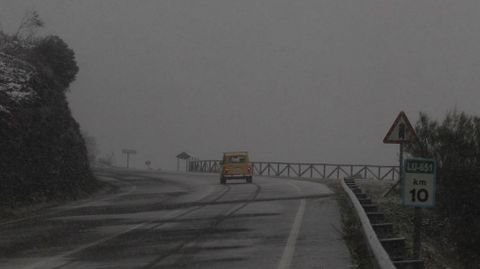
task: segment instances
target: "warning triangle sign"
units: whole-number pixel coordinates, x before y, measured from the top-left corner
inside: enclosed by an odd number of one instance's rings
[[[390,143],[394,144],[407,143],[416,142],[417,138],[415,131],[409,121],[405,113],[401,111],[387,133],[383,141],[385,143]]]

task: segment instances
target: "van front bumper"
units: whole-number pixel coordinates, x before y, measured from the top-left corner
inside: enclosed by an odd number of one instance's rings
[[[247,178],[252,176],[251,174],[239,175],[231,175],[225,174],[221,176],[226,179],[238,179]]]

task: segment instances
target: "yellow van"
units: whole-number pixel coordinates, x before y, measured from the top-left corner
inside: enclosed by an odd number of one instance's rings
[[[253,168],[248,156],[248,152],[224,152],[223,159],[221,163],[220,182],[221,184],[225,184],[227,179],[235,179],[244,178],[248,183],[252,183]]]

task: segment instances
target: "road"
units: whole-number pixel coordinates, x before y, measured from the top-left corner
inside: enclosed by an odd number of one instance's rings
[[[111,190],[88,199],[44,210],[36,215],[0,224],[0,268],[226,268],[273,268],[277,269],[296,268],[351,268],[351,258],[342,237],[339,211],[332,190],[320,183],[279,178],[255,177],[252,185],[240,180],[221,185],[216,175],[149,172],[121,170],[103,170],[96,173],[99,178],[116,187]]]

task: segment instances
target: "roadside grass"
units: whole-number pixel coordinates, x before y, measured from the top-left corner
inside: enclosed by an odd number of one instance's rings
[[[30,203],[24,202],[17,202],[3,203],[0,207],[0,222],[18,218],[24,217],[34,212],[45,209],[55,206],[59,204],[59,202],[48,202],[41,201],[35,202]]]
[[[98,179],[98,187],[91,193],[84,192],[80,192],[75,198],[68,197],[64,197],[55,199],[47,200],[41,197],[30,201],[14,201],[8,200],[0,203],[0,223],[26,217],[43,212],[43,211],[53,207],[62,205],[67,203],[81,201],[81,200],[114,190],[116,187],[110,183]]]
[[[342,236],[346,243],[351,255],[354,266],[356,266],[351,268],[365,269],[369,269],[373,268],[370,252],[369,252],[366,241],[364,237],[360,221],[357,216],[347,195],[345,194],[338,181],[334,182],[330,182],[328,185],[336,194],[336,198],[341,211],[341,217],[343,232]]]

